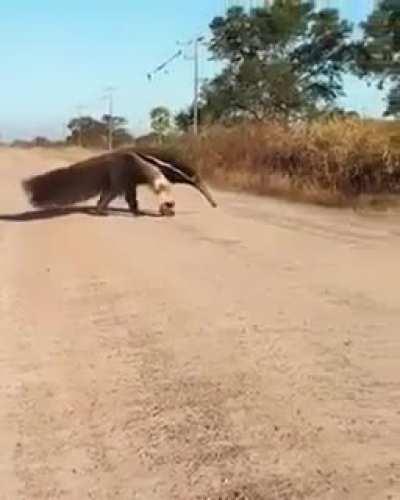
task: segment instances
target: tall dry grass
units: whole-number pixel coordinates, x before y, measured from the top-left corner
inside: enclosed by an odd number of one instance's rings
[[[362,195],[382,196],[400,192],[400,152],[397,139],[400,135],[400,126],[396,124],[382,126],[381,122],[339,119],[287,127],[278,123],[256,124],[244,124],[230,128],[214,126],[197,138],[187,136],[178,141],[178,147],[185,157],[196,166],[203,176],[218,187],[239,190],[331,205],[351,204]]]

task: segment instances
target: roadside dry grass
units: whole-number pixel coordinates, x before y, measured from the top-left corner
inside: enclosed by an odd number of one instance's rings
[[[178,148],[185,158],[196,166],[206,179],[221,188],[244,191],[262,195],[270,195],[334,206],[347,205],[363,199],[377,202],[388,199],[400,191],[400,150],[398,144],[400,136],[400,124],[394,123],[385,125],[381,122],[339,119],[296,126],[289,128],[278,123],[258,124],[244,124],[231,128],[213,127],[197,138],[186,136],[177,143]]]

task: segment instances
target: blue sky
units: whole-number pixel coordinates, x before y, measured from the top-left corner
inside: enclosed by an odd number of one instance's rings
[[[159,73],[152,82],[147,81],[146,74],[178,50],[177,42],[189,40],[194,34],[206,32],[211,19],[223,11],[224,0],[203,0],[199,1],[177,0],[114,0],[0,0],[0,28],[1,94],[0,133],[3,139],[28,138],[41,134],[54,138],[62,136],[64,123],[75,114],[77,105],[85,106],[83,113],[98,116],[107,110],[103,90],[110,85],[115,87],[115,113],[128,117],[130,130],[136,134],[147,131],[149,110],[154,106],[165,105],[176,111],[191,102],[193,90],[192,76],[193,64],[190,60],[178,59],[171,65],[168,73]],[[348,83],[349,96],[344,102],[366,114],[377,114],[383,108],[378,93],[351,79]],[[341,6],[344,15],[357,23],[371,8],[372,0],[331,0],[331,4]],[[216,68],[203,51],[201,63],[201,77],[210,77]]]

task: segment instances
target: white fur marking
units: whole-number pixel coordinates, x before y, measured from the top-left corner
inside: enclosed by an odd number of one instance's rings
[[[147,177],[149,186],[154,192],[157,196],[159,200],[159,204],[160,208],[167,204],[171,206],[175,206],[175,202],[172,196],[171,191],[171,185],[168,180],[158,168],[147,159],[136,153],[131,155],[137,159],[140,163],[146,167],[147,171]]]
[[[173,197],[172,199],[171,188],[170,184],[163,175],[159,175],[155,180],[152,186],[159,199],[160,206],[166,203],[173,205],[175,204]]]
[[[163,191],[166,192],[166,191],[170,191],[170,185],[168,181],[166,180],[164,176],[157,176],[153,184],[153,188],[156,193],[159,193]]]
[[[143,155],[144,157],[152,160],[152,161],[160,166],[163,166],[175,172],[179,175],[180,175],[189,182],[193,182],[193,179],[178,168],[170,163],[165,162],[155,157],[148,155]]]

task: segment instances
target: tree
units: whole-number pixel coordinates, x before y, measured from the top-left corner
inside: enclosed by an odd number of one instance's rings
[[[71,132],[67,140],[70,144],[81,145],[84,147],[92,147],[105,148],[107,145],[107,140],[110,121],[110,115],[104,114],[100,121],[89,116],[85,116],[71,119],[67,126]],[[125,118],[118,116],[112,116],[113,134],[113,143],[114,147],[118,147],[133,141],[133,138],[125,128],[127,123]]]
[[[287,0],[276,0],[271,7],[255,9],[248,13],[238,6],[230,9],[224,17],[216,17],[211,23],[212,39],[210,47],[214,59],[225,63],[222,72],[202,87],[201,112],[215,120],[235,121],[239,119],[248,118],[260,121],[273,118],[288,119],[299,116],[309,116],[327,106],[332,106],[336,98],[344,94],[342,75],[352,57],[351,26],[346,20],[340,20],[337,10],[331,9],[316,11],[312,2],[298,2]],[[183,124],[190,116],[179,115],[179,121]]]
[[[186,109],[182,110],[175,115],[174,119],[175,125],[177,129],[183,132],[188,132],[191,126],[192,128],[194,121],[194,109],[193,104]],[[200,116],[200,120],[199,120],[201,123],[201,113]]]
[[[104,123],[107,128],[109,127],[110,123],[112,124],[112,128],[113,130],[117,130],[126,127],[127,123],[127,121],[124,117],[116,116],[112,116],[108,114],[104,114],[101,119],[102,123]]]
[[[113,147],[117,148],[126,144],[133,142],[133,137],[126,129],[127,124],[127,120],[123,117],[117,116],[110,116],[108,113],[102,116],[102,121],[105,125],[107,136],[109,131],[110,123],[112,126]]]
[[[51,141],[45,137],[43,136],[36,136],[32,141],[32,145],[35,147],[46,147],[50,145],[51,143]]]
[[[170,111],[166,107],[160,106],[159,107],[153,108],[150,113],[151,122],[151,126],[152,130],[156,133],[160,141],[167,135],[171,128],[171,122],[172,120]]]
[[[175,125],[177,129],[183,132],[187,132],[193,127],[194,123],[194,106],[192,103],[190,106],[182,110],[175,115],[174,119]],[[198,123],[203,127],[210,119],[209,114],[207,106],[201,95],[198,104]]]
[[[90,116],[84,116],[76,118],[72,118],[69,122],[67,126],[71,133],[67,138],[67,142],[85,147],[105,147],[104,139],[106,134],[106,129],[104,124],[100,121],[95,119]]]
[[[384,0],[373,12],[362,26],[364,33],[365,55],[359,61],[359,66],[362,76],[371,77],[377,81],[378,88],[383,89],[386,83],[389,87],[387,98],[387,107],[384,114],[387,116],[400,116],[400,4],[399,0]]]

